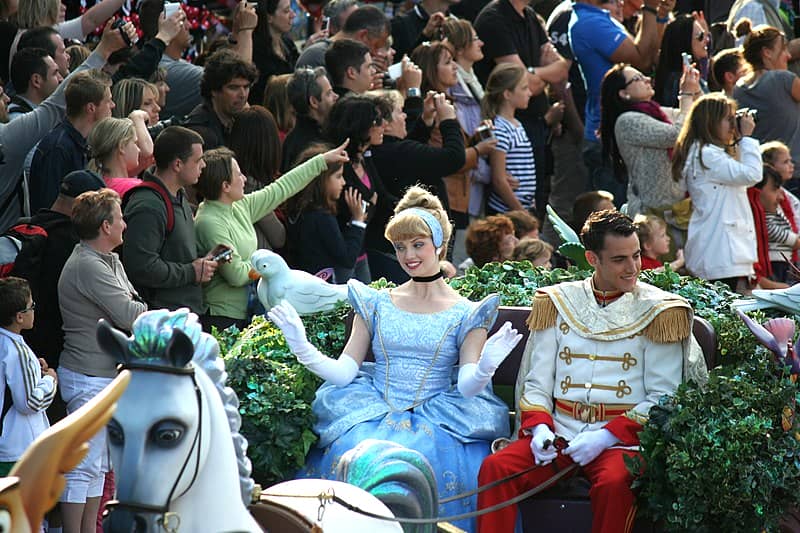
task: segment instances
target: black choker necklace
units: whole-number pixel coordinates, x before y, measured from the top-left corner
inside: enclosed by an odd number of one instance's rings
[[[411,280],[418,282],[431,282],[443,277],[443,271],[439,270],[436,274],[429,276],[412,276]]]

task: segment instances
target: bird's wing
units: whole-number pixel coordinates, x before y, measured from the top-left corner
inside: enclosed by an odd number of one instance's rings
[[[552,207],[548,204],[546,207],[546,211],[549,219],[555,230],[564,242],[571,242],[580,243],[580,239],[574,230],[565,222],[558,215]]]
[[[741,310],[737,309],[736,312],[761,344],[768,348],[771,351],[778,357],[782,359],[782,350],[777,341],[774,335],[761,325],[754,321]]]
[[[60,497],[65,485],[64,474],[78,465],[88,451],[88,440],[104,427],[111,418],[116,407],[116,403],[126,389],[131,377],[130,371],[123,370],[105,389],[79,409],[45,431],[32,443],[12,469],[8,476],[17,476],[20,480],[20,488],[25,510],[31,524],[41,524],[45,514],[53,507]]]
[[[315,306],[322,302],[328,302],[332,300],[343,300],[347,298],[347,286],[330,284],[309,275],[314,281],[303,280],[306,282],[295,286],[291,289],[292,299],[298,303],[307,306]]]

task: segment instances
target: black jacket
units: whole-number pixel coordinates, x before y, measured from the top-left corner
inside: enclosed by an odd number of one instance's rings
[[[320,125],[310,117],[302,115],[297,117],[295,126],[284,139],[281,171],[284,173],[293,168],[295,162],[300,153],[314,143],[319,143],[324,141]]]
[[[22,332],[26,341],[37,356],[45,358],[49,366],[57,368],[64,341],[63,322],[59,306],[57,286],[61,273],[66,262],[79,240],[69,216],[47,209],[41,209],[30,220],[30,224],[40,226],[47,231],[48,235],[43,253],[41,267],[37,273],[14,271],[10,274],[28,279],[30,285],[33,299],[37,304],[34,328]]]
[[[226,145],[228,131],[227,132],[213,109],[210,100],[206,99],[203,103],[196,106],[186,118],[182,125],[200,134],[204,141],[203,150],[206,151]]]
[[[329,212],[318,209],[314,209],[303,213],[300,217],[295,220],[290,219],[288,227],[289,244],[292,266],[310,273],[315,274],[324,268],[333,268],[352,269],[363,247],[364,229],[347,223],[342,229],[338,226],[336,217]],[[347,215],[351,214],[348,208]]]
[[[402,197],[407,188],[415,184],[424,185],[441,200],[446,209],[448,209],[448,199],[443,177],[453,174],[465,165],[465,151],[461,129],[457,120],[444,120],[439,127],[442,137],[442,147],[438,148],[416,140],[385,136],[383,144],[372,148],[372,160],[382,178],[382,184],[388,194],[380,198],[374,210],[373,217],[367,228],[365,243],[367,249],[390,253],[394,252],[391,245],[384,237],[383,231],[397,204],[398,199]]]

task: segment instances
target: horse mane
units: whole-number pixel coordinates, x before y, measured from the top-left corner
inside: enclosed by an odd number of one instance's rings
[[[239,412],[239,400],[232,388],[226,386],[227,376],[222,358],[219,357],[219,344],[213,336],[202,331],[197,315],[184,308],[175,311],[159,310],[145,312],[136,319],[132,328],[133,338],[129,341],[128,352],[133,358],[169,364],[166,352],[175,329],[182,331],[192,342],[195,348],[192,362],[204,371],[214,385],[222,401],[233,441],[237,462],[242,498],[246,506],[250,505],[255,484],[251,476],[252,468],[250,459],[246,456],[247,440],[240,434],[241,420]]]

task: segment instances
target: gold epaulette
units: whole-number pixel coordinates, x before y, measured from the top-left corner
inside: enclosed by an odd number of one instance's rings
[[[657,343],[669,343],[680,342],[687,338],[691,333],[691,319],[690,310],[684,307],[674,307],[664,311],[657,315],[647,327],[643,330],[643,334],[650,340]]]
[[[538,331],[553,327],[556,323],[558,312],[550,297],[545,293],[537,291],[534,296],[532,304],[531,312],[527,321],[527,324],[530,331]]]

